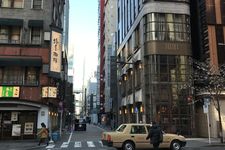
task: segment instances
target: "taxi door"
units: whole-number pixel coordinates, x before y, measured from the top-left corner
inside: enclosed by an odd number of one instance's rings
[[[147,134],[147,133],[146,129],[144,125],[132,125],[131,128],[130,134],[131,138],[135,143],[135,148],[145,148],[150,147],[150,143],[149,140],[146,140]]]

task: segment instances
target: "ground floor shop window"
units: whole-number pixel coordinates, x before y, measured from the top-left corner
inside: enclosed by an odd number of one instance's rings
[[[37,128],[37,117],[38,113],[35,111],[0,111],[0,138],[1,140],[14,139],[29,139],[36,138]]]

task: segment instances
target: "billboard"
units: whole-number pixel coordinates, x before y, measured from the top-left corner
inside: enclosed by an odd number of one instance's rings
[[[61,63],[62,59],[61,61],[62,45],[62,34],[58,32],[54,31],[52,31],[51,36],[51,53],[50,60],[51,58],[50,63],[50,71],[56,73],[60,73],[61,71]]]
[[[0,97],[7,97],[5,98],[10,97],[15,97],[15,98],[19,97],[20,89],[20,87],[14,86],[0,86]]]

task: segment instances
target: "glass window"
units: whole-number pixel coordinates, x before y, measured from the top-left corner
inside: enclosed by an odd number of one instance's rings
[[[133,134],[146,134],[146,130],[144,126],[145,125],[134,125],[136,126],[132,126],[131,129],[130,133]]]
[[[0,43],[6,43],[15,44],[19,44],[20,42],[20,33],[21,29],[20,27],[12,26],[14,27],[6,26],[0,26]]]
[[[23,75],[24,77],[23,70],[19,67],[7,67],[5,68],[4,69],[3,80],[3,84],[14,84],[18,85],[17,84],[19,85],[23,83]]]
[[[20,42],[20,27],[13,27],[11,31],[11,43],[14,44],[19,44]]]
[[[36,9],[42,9],[42,0],[33,0],[33,8]]]
[[[32,67],[28,67],[26,71],[26,78],[25,76],[26,80],[25,83],[29,85],[36,85],[37,81],[37,72],[36,68]]]
[[[8,42],[9,38],[9,30],[7,26],[0,26],[0,43],[8,43],[9,41]]]
[[[23,8],[23,0],[14,0],[14,8]]]
[[[23,0],[0,0],[0,3],[1,7],[14,8],[23,8]]]
[[[38,28],[33,28],[35,27],[31,28],[31,44],[40,44],[41,42],[40,43],[41,37],[40,38],[41,35],[41,31],[40,30],[42,29]]]
[[[189,17],[184,15],[178,14],[168,14],[156,13],[152,13],[147,15],[146,14],[145,25],[145,30],[144,28],[145,36],[145,40],[147,41],[151,40],[170,41],[190,41],[190,26]]]
[[[123,132],[126,127],[126,125],[122,125],[118,127],[116,131],[121,132]]]

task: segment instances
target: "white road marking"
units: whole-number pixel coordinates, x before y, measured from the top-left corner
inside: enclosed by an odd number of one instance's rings
[[[103,148],[103,144],[102,141],[99,141],[100,144]]]
[[[92,142],[94,141],[87,141],[88,148],[89,147],[95,147],[94,143]]]
[[[68,144],[71,140],[72,136],[73,132],[72,133],[71,131],[70,136],[67,142]]]
[[[51,149],[55,147],[55,145],[50,145],[46,147],[46,149],[50,148]]]
[[[81,143],[82,142],[79,141],[75,142],[74,147],[81,147]]]
[[[63,145],[62,143],[61,148],[67,148],[69,143],[67,142],[63,142]]]

